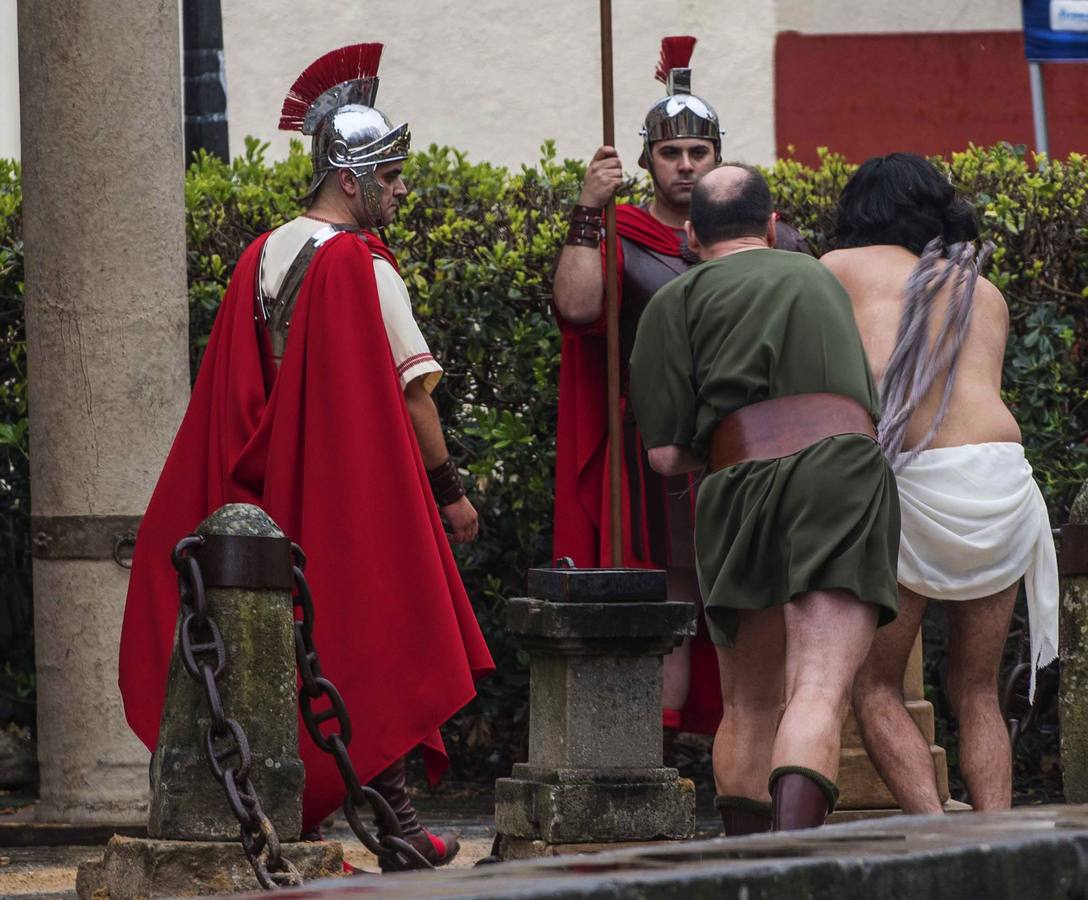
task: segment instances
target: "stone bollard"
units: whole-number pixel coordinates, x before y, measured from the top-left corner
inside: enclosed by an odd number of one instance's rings
[[[1069,524],[1062,527],[1059,560],[1062,588],[1060,628],[1060,651],[1061,667],[1059,697],[1060,735],[1060,753],[1065,798],[1068,803],[1088,803],[1088,483],[1080,489],[1071,507]]]
[[[515,765],[512,776],[496,782],[496,824],[503,859],[582,850],[587,844],[689,838],[694,834],[695,785],[662,765],[661,689],[663,656],[695,629],[693,604],[667,602],[664,571],[589,569],[536,569],[529,571],[528,597],[510,600],[507,622],[530,657],[530,730],[528,763]]]
[[[216,681],[226,718],[236,720],[246,737],[252,758],[250,777],[262,806],[284,845],[284,855],[306,880],[340,874],[343,854],[339,844],[299,841],[304,770],[298,755],[298,710],[291,579],[291,544],[267,514],[253,505],[231,504],[220,508],[195,529],[207,542],[190,552],[200,567],[206,590],[208,615],[220,629],[226,650],[226,669]],[[194,681],[182,664],[179,636],[181,618],[179,614],[158,743],[151,765],[152,797],[147,840],[113,837],[102,860],[81,865],[76,888],[82,899],[182,896],[253,890],[260,888],[239,842],[239,824],[220,785],[210,771],[204,743],[210,715],[204,687]],[[237,756],[221,760],[224,766],[238,766]],[[220,751],[229,740],[217,742]]]
[[[227,717],[237,720],[247,737],[254,762],[251,776],[264,808],[282,841],[299,841],[301,829],[301,796],[305,777],[298,753],[298,711],[292,605],[290,542],[267,514],[255,506],[235,504],[222,507],[197,527],[197,535],[258,538],[247,546],[224,548],[207,545],[192,551],[202,570],[210,616],[219,625],[227,651],[227,668],[218,683]],[[157,746],[151,765],[152,798],[148,826],[148,837],[179,840],[226,841],[237,839],[238,822],[224,799],[223,790],[210,772],[203,739],[210,718],[202,686],[188,676],[182,662],[176,635]],[[248,553],[255,564],[247,571],[244,555]]]

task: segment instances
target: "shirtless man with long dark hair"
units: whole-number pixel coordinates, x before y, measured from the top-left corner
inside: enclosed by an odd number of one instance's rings
[[[1002,809],[1011,805],[1011,752],[997,693],[998,670],[1021,577],[1025,577],[1032,632],[1032,667],[1048,664],[1057,653],[1057,570],[1047,511],[1022,450],[1019,426],[1001,397],[1001,378],[1010,314],[999,289],[978,274],[973,243],[980,236],[973,209],[931,163],[913,154],[898,153],[865,161],[846,186],[837,207],[837,249],[821,259],[847,289],[872,370],[881,387],[883,414],[879,435],[896,471],[903,516],[899,557],[899,618],[878,632],[853,688],[854,706],[866,748],[884,780],[906,813],[939,813],[941,808],[930,749],[904,705],[902,686],[908,659],[929,599],[948,601],[948,694],[960,724],[960,767],[975,809]]]

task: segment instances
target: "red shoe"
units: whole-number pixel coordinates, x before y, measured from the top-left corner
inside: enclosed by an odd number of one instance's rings
[[[369,786],[379,793],[389,804],[400,825],[403,839],[416,849],[425,860],[435,867],[446,865],[456,856],[460,848],[458,837],[454,834],[435,835],[426,830],[419,821],[416,811],[407,792],[405,759],[402,757],[369,782]],[[383,871],[392,870],[392,867],[379,860]],[[381,822],[376,820],[380,838],[384,836],[381,829]],[[408,868],[420,868],[417,864]]]

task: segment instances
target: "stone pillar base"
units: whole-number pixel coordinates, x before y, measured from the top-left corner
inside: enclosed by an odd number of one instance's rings
[[[615,770],[547,769],[524,764],[514,766],[513,777],[496,781],[496,830],[508,840],[517,839],[524,843],[541,842],[546,845],[603,843],[691,838],[694,833],[695,791],[693,781],[680,778],[675,769],[661,768]]]
[[[499,858],[504,862],[540,859],[567,855],[601,853],[609,851],[636,848],[647,850],[656,846],[667,846],[672,842],[666,840],[648,841],[633,841],[553,844],[538,840],[501,836],[498,851]]]
[[[858,809],[848,809],[838,808],[827,818],[827,824],[838,824],[857,821],[903,816],[904,812],[897,807],[888,807],[886,808]],[[943,811],[947,814],[955,813],[972,812],[973,808],[968,804],[950,799],[943,803]]]
[[[41,800],[35,807],[35,820],[44,825],[79,825],[96,826],[103,829],[120,828],[146,827],[148,807],[146,801],[142,805],[125,797],[115,801],[62,803],[52,800]]]
[[[141,839],[116,836],[109,841],[102,860],[86,862],[79,866],[76,887],[78,900],[152,900],[165,897],[198,896],[257,891],[261,890],[239,843]],[[337,842],[299,842],[283,844],[283,855],[296,866],[306,881],[342,875],[343,868],[343,847]]]
[[[873,810],[896,809],[897,802],[877,772],[864,747],[855,716],[851,709],[844,723],[838,782],[840,793],[838,810]],[[920,641],[915,644],[919,659],[915,675],[908,671],[907,680],[914,683],[918,698],[906,700],[907,711],[929,745],[937,781],[938,795],[942,803],[949,801],[950,793],[947,759],[944,749],[935,743],[935,713],[931,703],[922,698]]]
[[[840,792],[838,808],[854,810],[897,808],[896,800],[884,783],[863,747],[844,747],[841,752],[839,776],[837,782]],[[937,777],[938,796],[942,802],[948,801],[950,794],[947,763],[944,749],[935,744],[930,744],[930,751]]]

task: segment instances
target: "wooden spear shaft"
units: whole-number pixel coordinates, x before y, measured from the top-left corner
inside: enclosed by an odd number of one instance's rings
[[[607,351],[607,381],[611,560],[613,567],[623,567],[622,497],[621,493],[622,477],[622,424],[620,410],[620,350],[619,341],[617,245],[615,199],[610,197],[605,209],[605,296]],[[607,146],[615,146],[611,0],[600,0],[601,63],[602,75],[603,142]]]

